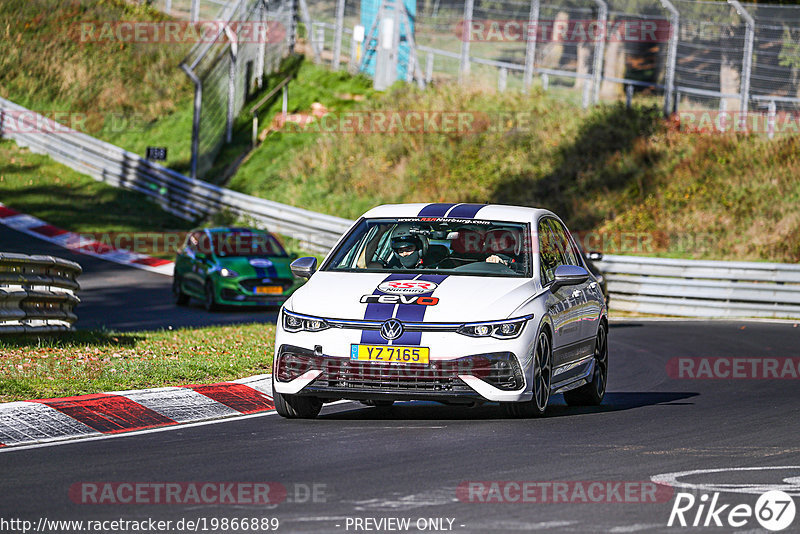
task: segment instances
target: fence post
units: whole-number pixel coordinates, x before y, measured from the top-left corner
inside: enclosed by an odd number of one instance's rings
[[[314,62],[318,64],[321,63],[321,55],[316,43],[314,36],[311,19],[306,0],[299,0],[300,14],[306,29],[307,39],[311,45],[314,58]]]
[[[746,116],[748,109],[752,60],[754,41],[755,21],[738,0],[728,0],[728,3],[732,5],[740,16],[744,19],[747,27],[745,41],[743,61],[741,77],[740,98],[740,123],[743,130],[746,126]]]
[[[549,76],[547,73],[543,73],[541,77],[542,87],[543,91],[548,91],[549,87]]]
[[[228,101],[226,121],[226,142],[229,143],[232,141],[232,133],[235,110],[235,87],[238,51],[238,37],[235,32],[229,26],[225,26],[225,32],[230,42],[230,58],[228,86]]]
[[[192,133],[191,156],[191,178],[197,179],[197,171],[199,148],[200,120],[202,105],[202,82],[190,68],[186,64],[181,63],[180,67],[187,74],[194,84],[194,99],[193,116]]]
[[[464,82],[470,71],[470,63],[469,59],[470,47],[470,30],[472,22],[474,4],[474,0],[465,0],[464,17],[464,29],[462,32],[462,38],[461,53],[459,75],[459,82]]]
[[[593,63],[592,103],[597,104],[599,100],[599,92],[603,74],[602,71],[604,58],[605,42],[607,38],[607,28],[608,10],[607,3],[603,0],[594,0],[598,8],[598,23],[602,29],[601,37],[595,44],[595,51]]]
[[[506,67],[502,67],[499,69],[498,84],[498,90],[501,92],[505,92],[507,85],[507,80],[508,70]]]
[[[172,7],[172,0],[165,0],[165,7],[164,11],[167,15],[171,15]]]
[[[334,70],[338,70],[340,66],[340,58],[342,46],[344,17],[345,7],[345,0],[337,0],[337,6],[335,26],[333,56],[332,67]]]
[[[768,106],[768,116],[767,120],[768,136],[769,139],[773,139],[775,131],[776,111],[776,105],[774,100],[770,100]]]
[[[191,6],[190,17],[191,22],[195,23],[198,21],[199,17],[199,1],[201,0],[192,0]]]
[[[679,32],[680,14],[670,0],[660,0],[662,5],[671,15],[670,34],[668,48],[665,83],[665,91],[664,114],[666,116],[670,115],[671,111],[677,107],[673,105],[672,100],[675,88],[675,73]]]
[[[429,51],[427,56],[426,65],[426,69],[425,78],[426,84],[432,81],[434,65],[434,52]]]
[[[255,74],[257,83],[257,88],[260,90],[263,84],[264,68],[264,64],[266,60],[266,42],[269,37],[269,33],[265,0],[260,0],[258,10],[258,21],[262,29],[258,34],[259,44],[256,70]]]
[[[528,28],[525,33],[526,39],[526,48],[525,65],[523,78],[523,90],[526,94],[530,91],[533,75],[535,68],[535,58],[538,35],[538,24],[540,9],[540,0],[531,0]]]
[[[626,84],[625,86],[626,100],[626,107],[627,109],[631,109],[632,105],[632,100],[634,92],[634,87],[630,84]]]

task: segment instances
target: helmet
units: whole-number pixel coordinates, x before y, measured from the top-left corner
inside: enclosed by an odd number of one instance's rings
[[[427,251],[428,245],[428,241],[426,237],[416,232],[412,232],[412,226],[407,224],[400,224],[393,230],[391,238],[391,246],[401,264],[406,268],[412,268],[418,265]],[[400,255],[397,250],[408,246],[413,244],[415,251],[407,256]]]

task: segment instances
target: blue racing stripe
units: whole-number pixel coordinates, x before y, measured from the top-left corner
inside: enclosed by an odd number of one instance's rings
[[[394,310],[395,304],[373,303],[368,303],[364,315],[364,320],[373,321],[384,321],[392,317]],[[379,331],[375,330],[363,330],[360,343],[365,344],[388,344],[388,341],[381,337]],[[401,272],[396,274],[391,274],[380,283],[397,280],[413,280],[418,275],[411,273],[401,274]],[[376,288],[372,294],[379,295],[385,294]]]
[[[452,218],[458,218],[471,219],[475,217],[479,210],[485,206],[484,204],[459,204],[452,209],[447,215],[447,217]]]
[[[443,217],[449,209],[456,205],[452,203],[434,203],[426,206],[418,213],[418,217]]]
[[[428,306],[416,304],[399,304],[395,317],[403,323],[410,322],[422,322]],[[413,332],[406,331],[393,343],[397,345],[419,346],[421,341],[421,332]],[[447,278],[447,275],[432,275],[421,275],[416,279],[436,283],[437,285]],[[428,292],[416,296],[422,297],[427,296],[431,296],[434,292]]]

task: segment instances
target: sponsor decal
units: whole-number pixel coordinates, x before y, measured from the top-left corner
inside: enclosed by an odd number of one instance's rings
[[[401,223],[406,222],[439,222],[458,223],[480,225],[488,225],[492,224],[491,221],[469,219],[457,217],[433,217],[419,216],[421,217],[409,218],[399,218],[397,221]]]
[[[393,280],[391,281],[386,281],[380,284],[377,289],[384,293],[403,295],[416,295],[424,293],[429,293],[435,290],[438,286],[436,282],[421,280]]]
[[[433,306],[439,303],[438,297],[424,296],[390,295],[381,295],[369,294],[367,295],[362,295],[360,299],[360,303],[372,304],[370,303],[385,304],[396,304],[411,305],[413,304],[425,306]]]

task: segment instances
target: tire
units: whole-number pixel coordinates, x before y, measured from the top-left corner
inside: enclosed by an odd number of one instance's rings
[[[567,404],[571,406],[596,406],[601,404],[605,394],[607,382],[608,364],[607,327],[602,323],[597,334],[595,350],[595,363],[592,381],[581,387],[568,391],[564,392],[564,398]]]
[[[181,279],[175,275],[173,278],[172,290],[174,303],[179,306],[185,306],[189,301],[189,296],[184,293],[181,287],[182,283]]]
[[[311,397],[295,395],[286,395],[273,391],[275,408],[278,414],[286,418],[292,418],[313,419],[317,417],[322,407],[322,401],[315,397]]]
[[[207,311],[212,312],[218,310],[219,306],[216,301],[214,293],[214,289],[213,282],[208,281],[205,286],[205,291],[204,306]]]
[[[521,418],[542,417],[545,413],[550,395],[552,376],[552,347],[547,332],[543,330],[538,336],[533,361],[533,399],[529,401],[502,403],[507,414],[512,417]]]

